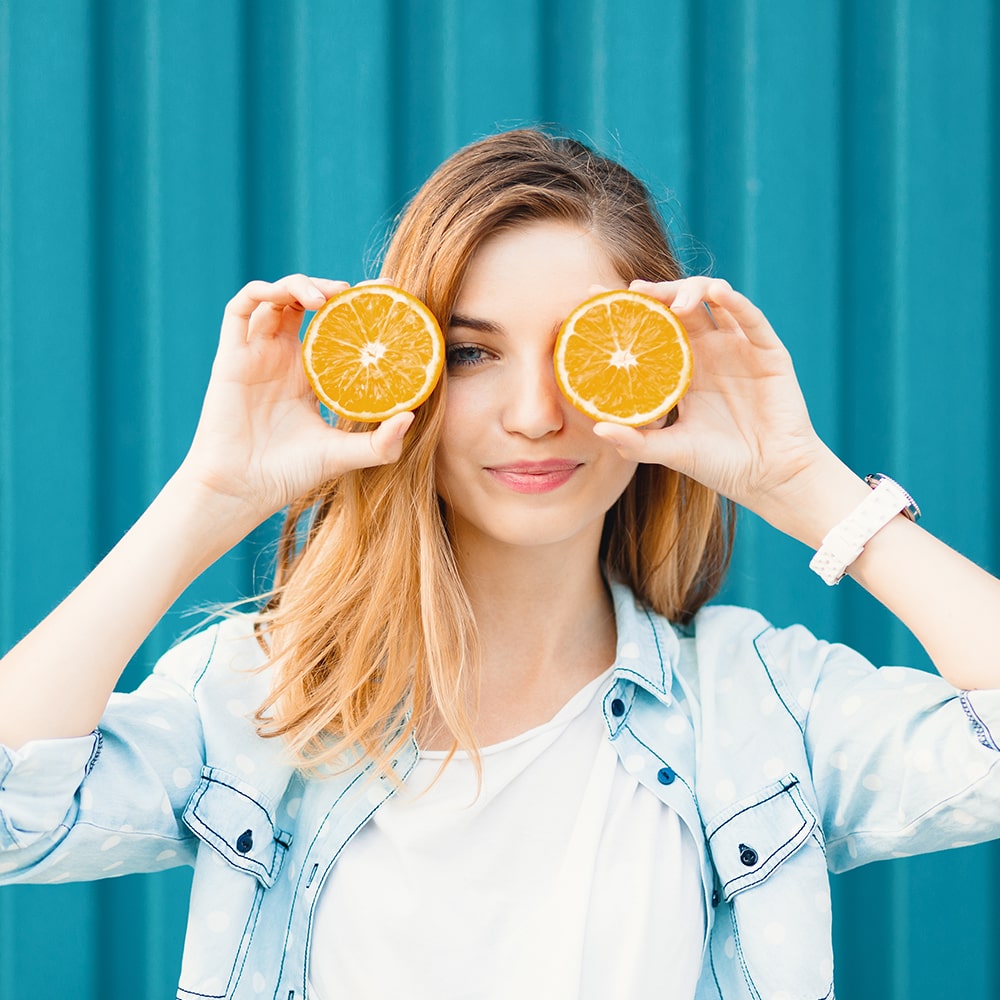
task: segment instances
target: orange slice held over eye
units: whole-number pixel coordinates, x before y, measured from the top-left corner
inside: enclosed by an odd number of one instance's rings
[[[693,372],[693,354],[685,330],[675,314],[655,298],[629,290],[616,290],[599,294],[583,302],[567,317],[557,337],[554,361],[556,379],[564,395],[575,407],[596,420],[635,426],[651,423],[670,411],[689,388]]]
[[[339,416],[360,421],[383,421],[398,413],[414,409],[428,398],[440,377],[444,363],[444,340],[436,318],[420,300],[389,284],[369,283],[350,288],[332,298],[311,318],[301,346],[305,373],[318,399]]]

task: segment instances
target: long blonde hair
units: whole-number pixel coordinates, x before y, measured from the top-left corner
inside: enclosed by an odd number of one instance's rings
[[[277,676],[272,696],[257,714],[263,735],[283,736],[301,766],[331,764],[360,752],[386,773],[394,754],[434,709],[451,732],[455,747],[475,751],[474,730],[478,655],[475,621],[454,560],[435,486],[434,462],[447,390],[446,377],[418,411],[397,464],[347,473],[290,506],[281,538],[274,592],[259,620]],[[622,279],[673,280],[682,273],[647,189],[631,172],[580,143],[530,128],[495,134],[455,153],[429,178],[403,213],[384,257],[382,275],[424,301],[446,328],[466,268],[479,245],[493,233],[545,218],[573,222],[597,235]],[[627,582],[639,599],[674,622],[685,623],[717,592],[729,562],[733,527],[732,505],[696,482],[660,466],[640,465],[631,483],[606,516],[600,555],[606,575]]]

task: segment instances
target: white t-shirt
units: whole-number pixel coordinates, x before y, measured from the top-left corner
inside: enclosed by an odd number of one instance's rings
[[[550,1000],[692,998],[700,970],[706,920],[696,845],[675,812],[662,804],[621,767],[606,735],[600,699],[608,674],[585,686],[550,722],[482,751],[483,790],[477,799],[474,764],[464,755],[454,758],[433,785],[445,753],[423,751],[403,790],[387,801],[351,842],[333,868],[318,900],[310,952],[310,996],[323,1000],[405,997],[409,1000],[508,1000],[517,996]]]

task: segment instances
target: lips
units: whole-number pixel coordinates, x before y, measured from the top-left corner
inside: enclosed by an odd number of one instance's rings
[[[582,463],[572,460],[553,459],[542,461],[523,461],[488,467],[486,471],[499,483],[516,492],[533,494],[546,493],[559,488],[571,479]]]

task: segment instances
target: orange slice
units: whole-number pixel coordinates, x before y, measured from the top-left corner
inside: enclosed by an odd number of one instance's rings
[[[652,297],[628,290],[616,290],[595,295],[576,308],[565,321],[557,337],[554,358],[556,379],[563,393],[574,406],[594,419],[635,426],[653,422],[673,408],[689,387],[693,372],[692,349],[682,324],[668,308]]]
[[[442,372],[444,360],[444,339],[435,317],[421,301],[391,285],[373,283],[352,287],[328,300],[309,323],[303,341],[303,361],[307,377],[317,397],[338,416],[361,421],[382,421],[397,413],[414,409],[429,397]]]

